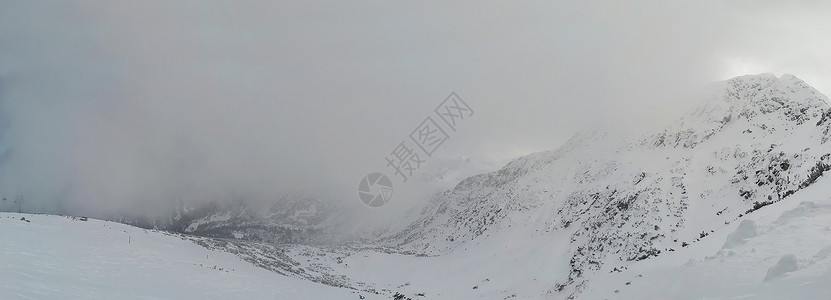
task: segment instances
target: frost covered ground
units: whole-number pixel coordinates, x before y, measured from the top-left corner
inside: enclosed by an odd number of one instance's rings
[[[255,266],[229,253],[209,250],[177,235],[142,229],[127,225],[90,219],[86,221],[61,216],[0,213],[0,299],[239,299],[360,299],[357,291],[334,287],[280,275]],[[373,294],[359,293],[368,299],[387,299]]]

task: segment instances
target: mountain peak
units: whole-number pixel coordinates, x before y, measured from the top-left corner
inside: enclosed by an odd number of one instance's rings
[[[814,88],[792,74],[787,74],[777,77],[771,73],[762,73],[764,74],[738,76],[723,82],[716,90],[721,92],[715,96],[726,102],[732,107],[740,107],[745,108],[750,105],[768,112],[793,104],[792,105],[826,108],[828,107],[828,99]]]
[[[829,109],[828,98],[795,76],[788,74],[777,77],[770,73],[755,75],[746,75],[715,83],[709,90],[703,102],[692,111],[667,128],[657,138],[656,146],[667,140],[672,141],[669,145],[691,148],[707,140],[730,124],[741,123],[742,131],[764,133],[787,132],[799,126],[821,118]]]

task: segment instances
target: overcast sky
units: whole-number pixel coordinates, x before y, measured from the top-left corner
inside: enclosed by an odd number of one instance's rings
[[[476,111],[435,154],[442,157],[468,156],[478,161],[499,161],[536,151],[556,148],[578,129],[597,123],[633,124],[634,120],[661,120],[678,112],[689,90],[738,75],[768,72],[795,74],[824,93],[831,94],[831,5],[821,1],[693,1],[683,5],[670,1],[621,2],[617,1],[421,1],[408,3],[384,1],[172,1],[17,1],[0,3],[0,194],[26,194],[34,208],[92,214],[116,211],[176,199],[219,199],[233,197],[266,197],[291,189],[331,189],[344,192],[344,201],[358,201],[354,193],[359,179],[369,172],[386,171],[384,158],[453,90]]]

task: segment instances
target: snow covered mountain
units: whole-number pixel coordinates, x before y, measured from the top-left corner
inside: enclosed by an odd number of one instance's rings
[[[823,173],[831,168],[831,148],[827,143],[831,135],[831,111],[826,97],[794,76],[763,74],[736,78],[714,85],[701,106],[668,127],[632,138],[624,138],[605,131],[582,131],[557,150],[533,154],[513,161],[499,171],[468,178],[436,200],[423,213],[423,217],[404,231],[390,237],[387,242],[402,248],[431,255],[441,255],[509,233],[529,239],[555,239],[568,236],[569,274],[551,283],[551,293],[569,296],[577,296],[595,274],[624,271],[636,262],[654,258],[668,252],[679,251],[765,206],[780,201],[813,184]]]
[[[600,130],[582,131],[557,150],[532,154],[512,161],[497,171],[469,177],[429,202],[413,224],[370,241],[329,244],[314,242],[339,222],[328,214],[337,209],[300,197],[281,206],[253,206],[245,204],[186,209],[183,205],[164,222],[144,225],[180,232],[167,233],[99,221],[35,215],[0,214],[0,259],[10,262],[0,273],[0,298],[29,297],[43,298],[140,296],[166,298],[223,298],[241,296],[283,299],[596,299],[826,299],[831,293],[831,178],[822,175],[831,169],[831,108],[826,97],[794,76],[761,75],[739,77],[712,85],[699,107],[665,127],[633,136]],[[427,174],[425,180],[445,183],[463,172],[453,171],[468,162],[454,160],[442,165],[457,166]],[[296,229],[287,233],[274,226]],[[315,234],[307,229],[325,229]]]

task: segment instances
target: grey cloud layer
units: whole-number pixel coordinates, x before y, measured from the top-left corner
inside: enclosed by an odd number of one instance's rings
[[[712,80],[724,79],[741,70],[795,73],[821,89],[828,87],[830,60],[823,34],[830,32],[827,4],[698,1],[692,4],[593,2],[523,2],[497,3],[433,1],[405,4],[370,1],[360,4],[332,1],[314,3],[259,1],[229,3],[200,1],[150,2],[45,2],[15,1],[0,6],[0,192],[28,195],[33,207],[60,212],[98,214],[139,208],[151,211],[175,199],[265,198],[293,189],[325,189],[343,193],[352,202],[357,181],[369,171],[384,170],[383,157],[451,91],[456,91],[477,110],[477,115],[440,150],[443,157],[466,155],[491,160],[556,147],[578,128],[599,121],[635,125],[634,120],[661,120],[688,104],[679,96]]]

